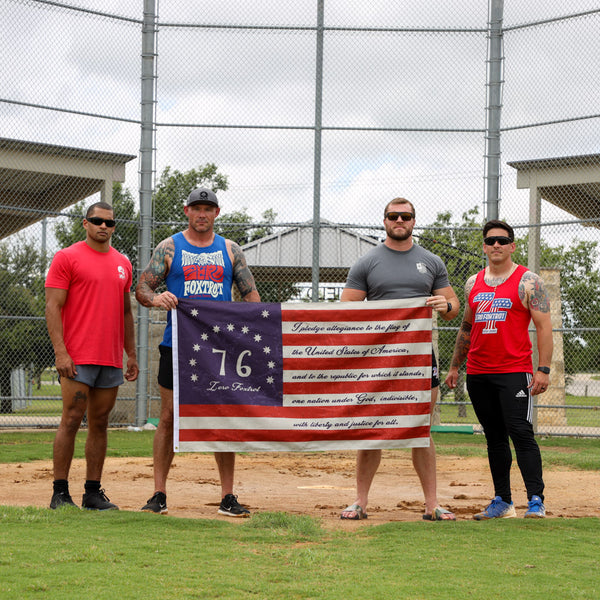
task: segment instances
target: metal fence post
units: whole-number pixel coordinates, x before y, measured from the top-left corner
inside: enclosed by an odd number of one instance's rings
[[[312,301],[316,303],[319,299],[319,273],[320,251],[320,206],[321,184],[321,156],[322,134],[322,98],[323,76],[323,47],[324,25],[324,0],[318,0],[317,30],[316,67],[315,100],[314,163],[313,208],[313,245],[312,268]]]
[[[486,220],[497,219],[499,214],[500,188],[500,167],[501,147],[500,132],[502,101],[503,69],[503,32],[502,28],[504,0],[490,0],[489,29],[487,84],[487,114],[486,137],[485,176],[486,181],[485,216]]]
[[[138,275],[149,261],[151,255],[152,195],[154,180],[154,169],[156,101],[156,48],[157,26],[156,0],[144,0],[144,13],[142,39],[141,107],[140,177],[139,181],[140,219]],[[140,305],[138,311],[138,358],[140,369],[136,390],[136,423],[139,427],[147,421],[148,382],[149,372],[149,338],[150,316],[148,308]]]

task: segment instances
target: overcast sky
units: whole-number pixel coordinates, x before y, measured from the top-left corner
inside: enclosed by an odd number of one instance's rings
[[[408,2],[325,0],[325,22],[328,27],[399,27],[424,29],[457,28],[463,32],[327,32],[324,50],[323,126],[333,127],[418,129],[422,131],[324,131],[322,139],[322,217],[337,222],[379,224],[384,203],[401,194],[417,204],[422,225],[441,210],[452,210],[456,216],[483,201],[486,110],[486,45],[487,1],[469,0]],[[168,165],[183,171],[211,161],[229,176],[230,190],[222,195],[224,211],[247,208],[254,217],[272,207],[283,221],[303,221],[312,218],[314,147],[315,39],[313,31],[272,31],[186,27],[191,23],[309,27],[315,24],[317,1],[300,2],[265,0],[257,2],[161,0],[158,52],[157,117],[157,172]],[[140,118],[140,24],[71,10],[29,0],[0,0],[0,52],[3,76],[0,98],[135,121]],[[597,35],[599,14],[505,33],[504,128],[598,114],[599,93],[597,74],[600,63]],[[141,141],[137,124],[0,103],[0,136],[136,155]],[[599,152],[600,118],[507,132],[502,139],[503,201],[500,214],[515,223],[527,221],[527,191],[517,191],[514,170],[505,163],[509,161]],[[600,0],[537,3],[505,0],[505,27],[572,13],[600,9]],[[76,6],[139,20],[144,2],[77,0]],[[128,165],[126,185],[137,195],[138,160]],[[546,205],[543,218],[557,220],[566,216]],[[246,125],[250,128],[220,128],[216,125]],[[253,129],[259,125],[291,129]]]

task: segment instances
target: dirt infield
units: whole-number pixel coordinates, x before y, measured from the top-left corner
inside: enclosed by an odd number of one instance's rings
[[[237,456],[235,493],[252,512],[277,511],[310,515],[321,519],[325,527],[352,527],[379,524],[395,521],[420,521],[424,506],[418,479],[412,467],[409,451],[384,451],[383,459],[372,488],[368,510],[369,518],[360,522],[339,521],[340,510],[355,500],[354,476],[355,452],[304,453],[259,453]],[[215,518],[231,520],[217,515],[220,490],[215,462],[211,454],[176,455],[168,484],[168,515],[191,518]],[[486,459],[438,456],[438,494],[441,505],[452,509],[459,520],[468,519],[488,503],[493,493]],[[597,472],[556,470],[546,470],[545,475],[548,516],[568,518],[588,516],[600,517],[600,489]],[[107,458],[102,484],[111,500],[123,510],[138,510],[153,493],[152,462],[151,458]],[[50,501],[52,485],[52,464],[46,460],[30,463],[0,464],[0,505],[10,505],[47,507]],[[79,458],[73,462],[70,480],[71,492],[76,502],[81,500],[85,471],[85,462]],[[518,468],[513,466],[513,499],[519,516],[523,515],[527,502]]]

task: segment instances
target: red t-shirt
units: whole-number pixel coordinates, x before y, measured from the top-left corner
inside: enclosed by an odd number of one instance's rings
[[[123,368],[124,332],[124,294],[129,293],[132,280],[132,267],[130,261],[123,255],[111,247],[107,253],[97,251],[89,247],[83,240],[57,252],[52,261],[44,287],[68,290],[67,298],[61,312],[63,327],[63,335],[67,351],[76,365],[91,364]]]
[[[514,273],[499,286],[491,287],[484,282],[484,270],[478,273],[474,286],[470,292],[468,301],[473,314],[473,320],[470,341],[470,347],[467,358],[467,374],[532,372],[532,348],[528,330],[531,317],[529,310],[523,305],[519,297],[518,289],[522,276],[528,269],[519,265]]]

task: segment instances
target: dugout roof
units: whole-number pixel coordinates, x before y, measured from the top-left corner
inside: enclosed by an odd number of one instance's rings
[[[583,155],[510,162],[506,163],[517,170],[517,189],[529,188],[534,194],[539,193],[540,197],[582,220],[591,219],[598,219],[600,212],[600,154]],[[595,227],[600,227],[600,222],[596,221],[588,224]]]
[[[125,164],[135,158],[135,156],[4,138],[0,138],[0,240],[48,216],[54,216],[69,206],[100,191],[102,200],[111,203],[113,182],[123,182],[125,178]]]
[[[248,264],[255,278],[261,281],[311,282],[312,277],[313,232],[312,221],[288,228],[244,245],[243,250]],[[357,233],[348,228],[322,220],[320,224],[320,234],[319,279],[323,282],[345,282],[349,267],[367,251],[381,243],[381,239]]]

